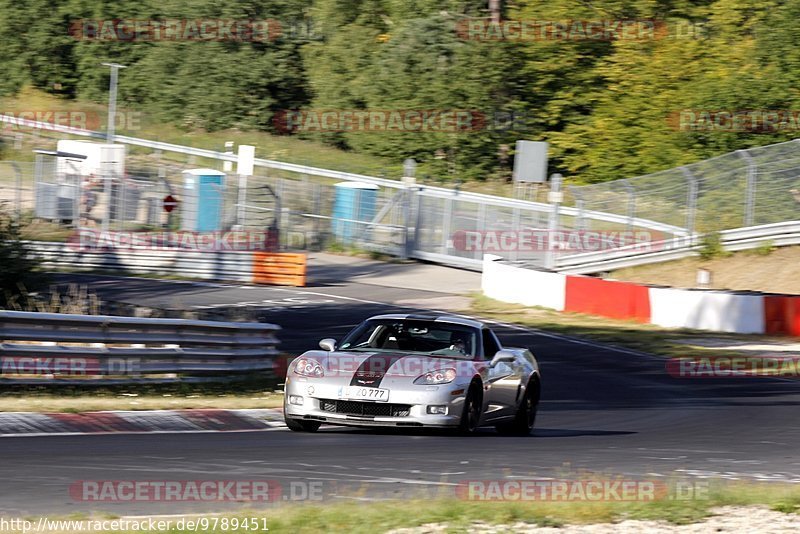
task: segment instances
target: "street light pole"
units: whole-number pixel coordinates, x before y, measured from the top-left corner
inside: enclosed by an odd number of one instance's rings
[[[113,143],[114,139],[115,118],[116,110],[117,91],[118,69],[127,67],[124,65],[113,63],[102,63],[103,66],[107,66],[111,68],[111,75],[109,93],[108,111],[107,132],[106,140],[109,144]]]

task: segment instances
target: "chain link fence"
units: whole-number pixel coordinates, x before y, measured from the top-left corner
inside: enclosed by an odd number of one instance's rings
[[[634,178],[589,185],[568,187],[572,203],[579,208],[620,214],[632,218],[643,218],[685,228],[688,233],[704,233],[742,227],[800,219],[800,140],[738,151],[688,165]]]
[[[214,169],[202,169],[193,158],[181,163],[161,159],[155,154],[131,154],[122,172],[101,176],[79,174],[58,163],[56,158],[38,153],[35,162],[0,162],[0,199],[5,209],[30,222],[27,237],[44,240],[67,240],[77,231],[129,233],[144,232],[243,232],[258,236],[254,245],[269,249],[332,250],[357,249],[477,268],[484,253],[491,253],[541,266],[552,266],[555,258],[588,251],[580,236],[640,232],[650,241],[734,228],[800,219],[800,143],[789,142],[727,154],[686,166],[634,178],[582,186],[566,185],[557,205],[544,202],[544,187],[533,196],[537,201],[495,197],[404,182],[352,185],[299,172],[257,167],[254,176],[244,178]],[[164,208],[169,196],[178,203],[170,214]],[[222,162],[211,160],[211,166],[222,168]]]

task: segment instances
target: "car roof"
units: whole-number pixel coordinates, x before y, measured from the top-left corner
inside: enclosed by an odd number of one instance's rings
[[[476,328],[480,329],[487,325],[483,322],[465,317],[452,315],[444,315],[433,313],[415,313],[411,314],[384,314],[371,317],[367,320],[378,319],[407,320],[422,320],[454,324]]]

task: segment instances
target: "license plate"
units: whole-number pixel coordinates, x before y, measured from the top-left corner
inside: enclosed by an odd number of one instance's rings
[[[339,393],[339,397],[348,399],[359,400],[372,400],[382,402],[387,402],[389,397],[389,390],[387,389],[372,388],[366,387],[343,387]]]

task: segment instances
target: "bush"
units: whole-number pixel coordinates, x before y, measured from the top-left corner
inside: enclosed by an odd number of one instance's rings
[[[732,254],[723,247],[721,235],[719,232],[709,232],[703,236],[700,244],[701,246],[699,253],[700,257],[705,260],[708,260],[720,257],[726,257]]]
[[[752,254],[759,256],[767,256],[774,252],[777,248],[772,240],[769,240],[759,245],[759,246],[752,250]]]
[[[23,299],[27,299],[27,291],[36,291],[46,283],[46,277],[39,269],[40,261],[34,257],[20,238],[20,227],[13,219],[7,206],[0,206],[0,307],[6,308]]]

